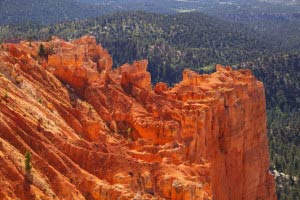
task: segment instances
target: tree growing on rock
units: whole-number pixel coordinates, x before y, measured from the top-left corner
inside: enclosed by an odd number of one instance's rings
[[[26,180],[30,182],[31,182],[32,178],[31,172],[32,168],[31,157],[31,153],[28,151],[26,151],[25,156],[25,168]]]
[[[44,58],[48,57],[47,56],[47,54],[45,48],[43,44],[40,44],[38,53],[39,57]]]

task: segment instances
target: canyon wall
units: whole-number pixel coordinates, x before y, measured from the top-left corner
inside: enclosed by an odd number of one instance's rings
[[[125,64],[116,69],[112,69],[112,59],[108,52],[92,37],[86,36],[68,43],[54,36],[50,42],[22,42],[18,44],[2,44],[0,51],[0,165],[0,199],[150,199],[237,200],[276,200],[274,180],[269,171],[268,141],[266,131],[266,110],[264,88],[262,83],[256,80],[249,70],[234,71],[229,67],[216,66],[216,72],[210,75],[201,75],[189,70],[184,71],[182,81],[170,89],[164,82],[152,86],[146,60],[137,61],[132,64]],[[30,181],[26,175],[24,164],[24,155],[28,150],[32,155],[32,167]],[[44,54],[39,53],[42,44],[45,50]]]

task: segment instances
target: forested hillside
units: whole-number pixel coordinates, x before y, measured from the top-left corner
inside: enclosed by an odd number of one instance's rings
[[[300,100],[299,96],[300,92],[300,53],[291,53],[289,54],[277,54],[270,56],[261,57],[251,62],[243,63],[243,68],[250,68],[260,80],[264,82],[266,91],[268,114],[268,124],[271,159],[271,168],[276,176],[277,186],[277,192],[279,199],[286,200],[295,200],[300,197],[300,185],[299,181],[300,175]]]
[[[48,39],[52,34],[67,39],[77,38],[83,35],[88,34],[96,36],[97,40],[107,48],[114,58],[115,66],[138,59],[147,58],[150,60],[149,69],[152,74],[152,78],[153,82],[166,81],[170,84],[177,82],[181,79],[181,74],[184,68],[192,68],[197,71],[210,70],[217,63],[229,64],[243,62],[269,52],[273,51],[268,41],[264,40],[261,36],[254,34],[243,26],[230,23],[198,13],[189,13],[173,15],[152,14],[141,12],[133,12],[110,15],[88,20],[68,22],[45,27],[33,26],[29,24],[18,27],[12,26],[7,26],[0,28],[0,40],[7,41],[16,41],[21,38],[40,39]]]
[[[286,51],[292,49],[299,49],[300,45],[300,13],[299,15],[300,5],[290,6],[278,4],[280,5],[271,5],[267,4],[267,5],[261,7],[247,8],[243,8],[235,10],[222,10],[218,12],[217,17],[226,19],[227,20],[243,24],[252,29],[256,32],[264,35],[270,39],[275,39],[275,46],[282,51]],[[212,10],[206,11],[211,14],[215,11]]]
[[[25,23],[32,22],[40,24],[46,24],[65,21],[67,20],[82,19],[99,16],[99,15],[107,13],[108,11],[113,12],[114,10],[109,4],[89,5],[91,4],[80,3],[74,0],[42,0],[44,1],[36,0],[28,0],[24,1],[16,0],[0,0],[0,25],[9,24],[20,24]]]
[[[9,24],[20,24],[32,22],[38,24],[49,24],[77,19],[85,19],[98,16],[109,13],[138,10],[157,13],[176,13],[198,11],[205,13],[210,16],[229,21],[241,23],[253,29],[257,32],[268,36],[271,40],[276,38],[278,48],[287,50],[292,48],[297,49],[300,45],[300,35],[299,31],[300,25],[300,14],[299,16],[300,5],[297,1],[265,0],[230,0],[226,1],[212,0],[199,1],[153,0],[110,0],[106,1],[102,0],[45,0],[41,1],[35,0],[22,1],[18,0],[2,0],[0,3],[0,25]]]
[[[300,92],[300,53],[290,53],[288,54],[275,54],[271,56],[267,56],[261,57],[255,60],[250,62],[244,63],[244,67],[252,69],[257,77],[262,80],[263,80],[266,87],[267,88],[266,93],[268,105],[268,109],[277,107],[281,110],[285,112],[300,111],[300,100],[299,96]]]

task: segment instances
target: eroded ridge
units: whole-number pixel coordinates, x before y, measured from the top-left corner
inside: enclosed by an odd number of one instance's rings
[[[0,174],[0,199],[7,199],[132,199],[152,199],[247,200],[258,199],[275,200],[274,181],[268,170],[269,165],[268,142],[266,132],[266,116],[264,86],[247,70],[234,71],[229,67],[217,66],[217,72],[210,75],[201,75],[189,70],[184,71],[182,81],[170,89],[165,83],[159,83],[152,87],[146,59],[112,69],[112,58],[102,46],[97,44],[94,37],[85,36],[79,39],[68,42],[55,37],[49,42],[22,42],[18,44],[3,44],[0,53],[0,161],[1,165]],[[26,151],[32,152],[32,182],[25,181],[24,156]]]

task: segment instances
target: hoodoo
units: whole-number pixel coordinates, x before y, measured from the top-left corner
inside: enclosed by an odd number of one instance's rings
[[[0,51],[0,199],[134,199],[255,200],[276,200],[273,178],[269,171],[268,141],[266,131],[266,111],[264,87],[248,70],[233,71],[230,67],[217,66],[216,72],[210,75],[201,75],[188,69],[183,72],[183,80],[170,89],[165,83],[159,83],[152,87],[146,59],[112,69],[112,58],[102,46],[97,44],[95,38],[87,36],[68,42],[55,37],[50,42],[22,42],[18,44],[3,44]],[[25,152],[31,152],[31,180],[26,179]],[[39,53],[42,45],[44,50],[43,54]]]

